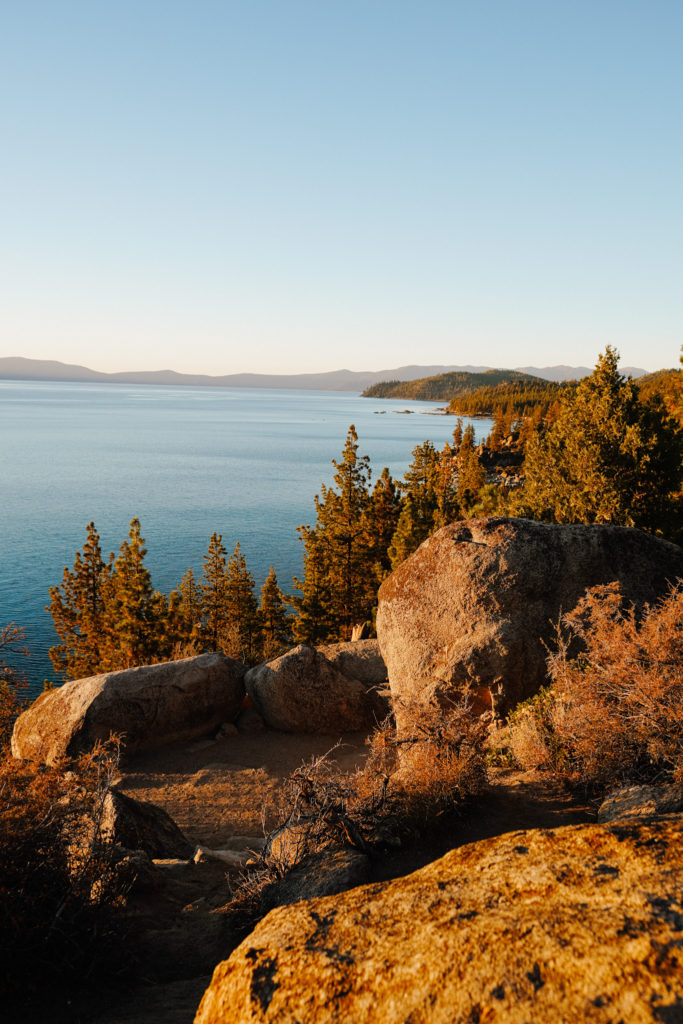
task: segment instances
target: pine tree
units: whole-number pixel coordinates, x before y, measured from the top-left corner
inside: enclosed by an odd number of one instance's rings
[[[413,448],[413,458],[401,484],[401,489],[405,492],[397,525],[389,550],[390,565],[395,568],[419,546],[435,529],[437,518],[440,514],[439,503],[441,494],[442,510],[445,514],[446,502],[447,460],[450,456],[450,447],[448,456],[444,455],[443,464],[439,454],[429,440]]]
[[[183,576],[177,592],[177,613],[179,621],[179,630],[183,642],[187,644],[201,644],[203,633],[203,596],[201,586],[197,582],[192,568],[188,568]],[[171,606],[171,595],[169,595],[169,606]]]
[[[336,626],[332,610],[332,601],[328,566],[327,547],[316,529],[307,525],[297,527],[297,532],[304,546],[303,559],[303,580],[295,577],[293,581],[294,585],[301,593],[293,596],[292,600],[297,610],[297,615],[293,627],[293,636],[298,643],[315,644],[335,637]],[[316,494],[315,501],[319,500]]]
[[[227,622],[227,632],[219,647],[225,653],[249,665],[254,664],[261,660],[262,646],[261,618],[259,612],[257,599],[254,594],[254,579],[248,568],[238,542],[227,564],[225,613]]]
[[[386,466],[373,488],[365,514],[365,531],[367,536],[369,561],[377,588],[391,570],[391,560],[389,554],[389,549],[398,524],[401,508],[400,494]]]
[[[436,476],[435,474],[436,504],[433,516],[432,533],[460,517],[460,506],[457,487],[458,476],[457,471],[457,454],[453,447],[446,443],[439,455]]]
[[[226,555],[226,550],[222,542],[222,535],[215,532],[210,537],[207,553],[203,558],[202,578],[196,590],[193,585],[194,581],[186,572],[185,580],[188,612],[195,616],[197,611],[196,601],[200,601],[200,625],[198,631],[204,646],[211,651],[221,650],[227,641],[227,633],[230,624],[227,607],[228,595],[227,589],[228,581]]]
[[[153,590],[151,577],[143,562],[146,552],[138,518],[131,521],[128,539],[122,543],[103,587],[104,607],[104,646],[100,663],[102,672],[151,663],[170,656],[172,643],[166,632],[168,602],[166,596]]]
[[[637,385],[618,373],[618,353],[609,346],[600,358],[592,375],[582,380],[576,389],[563,393],[559,415],[544,434],[533,437],[528,443],[524,467],[525,483],[522,492],[515,497],[514,508],[518,514],[555,522],[592,522],[636,526],[676,538],[680,525],[680,508],[676,494],[680,490],[683,453],[683,431],[667,413],[660,401],[640,402]]]
[[[267,578],[261,588],[261,594],[259,610],[262,633],[262,656],[265,661],[271,660],[287,649],[292,637],[292,624],[291,617],[288,613],[284,597],[279,587],[275,570],[271,565]]]
[[[297,640],[310,643],[331,639],[349,639],[354,624],[370,619],[375,597],[375,580],[368,568],[371,546],[368,536],[366,515],[370,501],[368,490],[371,475],[368,456],[358,456],[358,440],[355,427],[351,424],[340,460],[333,460],[335,488],[322,485],[320,495],[315,496],[316,526],[301,526],[298,532],[304,544],[304,579],[293,581],[302,593],[294,600],[300,614],[294,627]]]
[[[479,490],[484,485],[486,478],[485,471],[481,465],[474,446],[475,436],[473,425],[468,423],[456,458],[458,479],[457,488],[457,495],[461,511],[465,516],[476,502]]]
[[[110,573],[110,566],[103,562],[99,536],[93,522],[87,525],[87,535],[82,554],[77,550],[72,572],[65,567],[61,586],[51,587],[49,591],[51,601],[47,609],[51,614],[55,629],[61,642],[50,649],[49,653],[55,672],[67,679],[83,678],[98,672],[102,661],[105,604],[103,590]]]
[[[418,518],[412,496],[409,492],[403,499],[401,511],[395,531],[388,551],[392,569],[396,568],[419,547],[422,542],[429,535],[425,530],[425,524]]]

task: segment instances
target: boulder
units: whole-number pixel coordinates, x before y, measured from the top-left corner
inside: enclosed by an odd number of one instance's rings
[[[346,891],[351,888],[368,882],[370,875],[370,856],[356,850],[338,847],[325,849],[308,857],[265,888],[261,894],[260,901],[262,912],[273,908]]]
[[[683,784],[661,784],[659,785],[635,785],[622,787],[610,794],[603,802],[598,811],[598,821],[604,823],[629,820],[679,812],[683,811]]]
[[[608,826],[593,824],[516,832],[464,846],[409,876],[272,910],[228,959],[218,965],[195,1018],[195,1024],[266,1024],[322,1024],[334,1019],[349,1024],[417,1024],[565,1022],[656,1022],[680,1020],[683,985],[683,824],[680,817]]]
[[[402,709],[412,703],[436,706],[452,701],[468,687],[480,710],[492,709],[501,716],[546,683],[546,644],[551,645],[560,615],[572,611],[588,587],[618,581],[625,601],[640,610],[645,602],[653,602],[667,592],[668,582],[683,576],[683,549],[636,529],[602,525],[557,525],[510,518],[489,518],[455,523],[441,529],[395,570],[380,588],[377,629],[380,648],[387,667],[397,723],[402,729]]]
[[[345,676],[360,681],[366,688],[377,719],[381,720],[390,712],[391,706],[387,696],[388,680],[387,668],[382,657],[377,639],[361,639],[357,641],[333,643],[317,647],[318,651]]]
[[[387,670],[379,648],[379,642],[375,639],[360,640],[334,643],[318,646],[317,650],[324,655],[326,659],[348,677],[358,679],[369,687],[383,685],[388,681]]]
[[[195,848],[184,835],[170,816],[161,808],[150,802],[136,800],[116,790],[109,790],[103,802],[99,836],[106,841],[134,851],[143,850],[151,859],[190,858]]]
[[[211,653],[192,658],[109,673],[67,683],[42,695],[17,719],[12,736],[12,754],[16,757],[50,764],[90,749],[99,741],[106,741],[113,732],[122,737],[122,749],[128,752],[152,749],[177,741],[205,736],[238,713],[244,693],[244,665],[219,653]]]
[[[270,728],[286,732],[335,734],[369,729],[375,724],[372,701],[364,684],[357,679],[347,676],[321,653],[305,645],[300,645],[271,662],[250,669],[245,676],[246,690],[256,709]]]

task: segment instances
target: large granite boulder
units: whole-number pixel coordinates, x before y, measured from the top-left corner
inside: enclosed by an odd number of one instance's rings
[[[489,518],[455,523],[440,530],[394,571],[380,588],[377,627],[380,648],[387,667],[397,721],[401,729],[402,708],[414,702],[423,705],[446,704],[469,686],[480,709],[504,714],[521,700],[534,694],[546,681],[546,644],[552,644],[560,614],[572,611],[588,587],[618,581],[625,601],[640,610],[645,602],[654,602],[667,591],[667,582],[683,576],[683,549],[636,529],[596,525],[557,525],[510,518]]]
[[[236,716],[244,696],[244,665],[219,653],[211,653],[192,658],[109,673],[69,682],[40,696],[16,721],[12,738],[12,754],[18,758],[48,763],[79,754],[115,733],[121,736],[123,749],[128,752],[152,749],[177,741],[205,736]]]
[[[246,689],[256,708],[270,728],[286,732],[334,734],[364,730],[372,727],[376,721],[373,704],[366,685],[358,679],[348,676],[322,653],[304,645],[300,645],[275,660],[250,669],[245,676]]]
[[[417,1024],[565,1022],[658,1022],[681,1020],[683,983],[683,824],[680,817],[609,826],[585,825],[515,832],[459,848],[411,875],[390,882],[365,885],[343,893],[274,909],[224,963],[219,963],[195,1017],[195,1024],[267,1024],[322,1024],[334,1020],[350,1024]]]

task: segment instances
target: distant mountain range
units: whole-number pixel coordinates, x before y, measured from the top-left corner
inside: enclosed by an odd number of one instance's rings
[[[243,373],[218,376],[179,373],[169,370],[104,373],[78,365],[49,360],[38,360],[19,357],[0,357],[0,379],[37,380],[108,383],[227,387],[282,388],[341,391],[361,391],[373,385],[387,380],[408,381],[450,372],[482,373],[493,368],[485,366],[463,365],[414,365],[378,371],[357,372],[344,369],[322,373],[286,374],[269,374]],[[552,381],[575,379],[590,374],[593,368],[561,366],[549,367],[518,367],[518,371]],[[621,373],[635,377],[643,375],[647,372],[641,368],[623,367]]]

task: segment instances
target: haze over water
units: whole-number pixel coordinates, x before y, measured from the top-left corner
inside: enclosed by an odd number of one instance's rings
[[[131,518],[139,517],[148,553],[145,561],[157,589],[167,592],[178,584],[188,565],[199,575],[211,532],[220,532],[229,555],[238,539],[259,588],[272,563],[283,591],[291,590],[293,575],[301,572],[302,546],[295,527],[315,521],[314,498],[322,483],[333,485],[332,458],[339,458],[350,423],[356,424],[360,453],[370,455],[374,481],[386,464],[397,478],[407,469],[414,446],[429,438],[438,448],[453,435],[455,418],[435,415],[435,403],[362,399],[355,393],[0,381],[0,535],[3,541],[0,568],[0,624],[13,621],[25,627],[31,655],[25,666],[33,687],[53,675],[46,649],[58,641],[46,610],[49,586],[60,584],[64,567],[72,568],[76,550],[83,548],[86,524],[94,519],[105,556],[126,538]],[[491,420],[474,420],[477,440],[489,433]],[[396,415],[407,408],[418,415]]]

